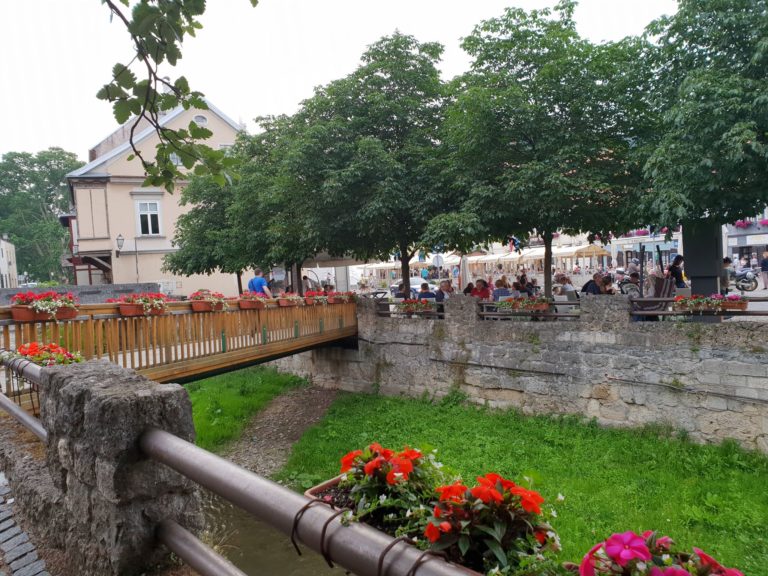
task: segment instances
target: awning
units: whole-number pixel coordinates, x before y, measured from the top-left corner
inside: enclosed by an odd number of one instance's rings
[[[594,244],[590,244],[579,248],[575,251],[574,256],[579,257],[595,257],[610,256],[611,254],[605,248],[598,246]]]

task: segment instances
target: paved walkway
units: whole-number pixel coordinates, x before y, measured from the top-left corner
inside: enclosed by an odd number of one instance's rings
[[[0,474],[0,555],[4,560],[5,567],[0,572],[0,576],[51,576],[46,570],[45,561],[39,558],[35,546],[30,540],[28,534],[22,530],[13,517],[13,497],[5,477]]]

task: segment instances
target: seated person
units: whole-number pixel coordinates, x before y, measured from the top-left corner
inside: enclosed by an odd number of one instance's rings
[[[334,292],[334,286],[329,284],[326,284],[323,288],[323,292],[325,296],[328,296],[329,294]]]
[[[421,284],[420,289],[417,295],[418,300],[425,299],[436,299],[436,294],[429,290],[429,284],[425,282]]]
[[[485,280],[478,279],[475,284],[475,288],[471,291],[470,296],[477,297],[483,300],[489,300],[491,297],[491,292]]]
[[[467,285],[463,291],[464,296],[472,295],[472,293],[475,289],[475,285],[471,282],[467,284]]]
[[[495,281],[495,288],[492,293],[493,300],[498,302],[501,297],[507,297],[511,295],[510,290],[506,287],[504,279],[500,279]]]
[[[400,283],[394,295],[394,298],[403,299],[409,299],[411,296],[405,292],[404,285],[403,283]]]
[[[592,277],[592,279],[585,283],[581,290],[582,293],[598,295],[602,293],[601,289],[602,283],[602,275],[599,273],[595,273]]]
[[[451,288],[450,281],[446,280],[442,280],[440,283],[439,288],[435,294],[435,300],[438,302],[443,302],[449,298],[452,291]]]
[[[607,275],[602,278],[602,281],[600,287],[600,294],[604,294],[613,295],[616,293],[614,288],[612,284],[612,279],[610,275]]]

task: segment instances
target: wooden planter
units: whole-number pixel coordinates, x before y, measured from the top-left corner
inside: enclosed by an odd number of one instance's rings
[[[266,308],[266,304],[264,300],[260,299],[246,300],[242,299],[237,301],[240,309],[262,309]]]
[[[25,322],[36,322],[73,319],[77,317],[78,311],[76,308],[71,308],[67,307],[58,309],[56,313],[55,318],[51,318],[51,314],[35,311],[30,305],[13,305],[11,308],[12,319],[16,321]]]
[[[150,316],[164,315],[166,309],[152,308],[146,313],[142,304],[124,303],[119,303],[119,311],[122,316],[127,317]]]
[[[204,312],[221,311],[225,305],[221,302],[215,303],[215,304],[209,301],[195,300],[190,301],[191,307],[194,312]]]
[[[343,304],[348,302],[350,300],[346,297],[328,297],[328,304]]]
[[[739,310],[743,311],[747,310],[748,304],[747,300],[735,301],[731,301],[725,300],[721,302],[721,310]]]
[[[314,297],[305,297],[304,299],[305,305],[310,306],[316,305],[317,303]]]
[[[523,308],[518,309],[520,310],[538,312],[548,311],[550,305],[547,303],[541,303],[537,304]]]
[[[281,298],[278,298],[278,305],[281,307],[292,307],[297,306],[299,305],[299,301],[297,300]]]

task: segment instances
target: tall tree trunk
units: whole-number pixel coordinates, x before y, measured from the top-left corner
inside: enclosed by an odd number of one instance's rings
[[[401,272],[402,282],[404,286],[404,292],[408,298],[410,296],[410,270],[409,265],[411,256],[410,256],[406,246],[405,248],[401,246],[400,250]]]
[[[242,271],[238,271],[236,274],[237,281],[238,295],[242,295],[243,291],[242,276]]]
[[[545,296],[548,298],[552,298],[552,242],[553,236],[551,232],[544,232],[542,235],[544,242],[545,249],[544,258],[544,284]]]

